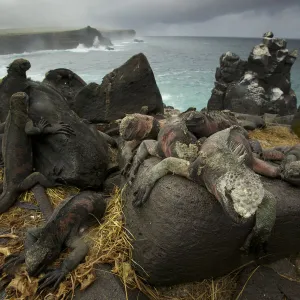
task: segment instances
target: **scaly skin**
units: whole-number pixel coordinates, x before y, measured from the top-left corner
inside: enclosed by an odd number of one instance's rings
[[[34,127],[32,121],[28,118],[27,107],[28,96],[24,92],[19,92],[12,95],[10,102],[10,109],[5,123],[5,127],[2,145],[2,149],[4,166],[4,172],[3,191],[0,197],[0,213],[7,211],[15,202],[20,194],[36,185],[38,183],[46,187],[53,185],[41,174],[37,172],[33,172],[33,166],[32,147],[30,135],[34,135],[41,134],[49,125],[42,120],[37,127]]]
[[[159,131],[159,123],[154,117],[142,114],[135,113],[137,114],[130,114],[123,118],[120,124],[120,136],[126,141],[138,140],[141,141],[145,139],[156,139],[157,135]]]
[[[76,268],[86,255],[88,251],[88,247],[80,237],[84,229],[99,221],[103,217],[106,207],[106,202],[102,194],[90,191],[85,191],[62,202],[56,209],[45,225],[41,228],[35,228],[28,231],[25,243],[25,250],[19,254],[15,255],[11,255],[7,257],[3,269],[5,272],[10,270],[15,265],[20,264],[25,262],[28,274],[35,277],[44,272],[44,277],[40,279],[39,284],[38,292],[42,291],[45,287],[53,286],[55,290],[67,274]],[[61,252],[64,247],[68,247],[73,250],[58,269],[47,271],[47,267],[59,257]]]
[[[274,196],[264,189],[259,177],[255,172],[272,177],[279,177],[279,168],[273,167],[258,159],[254,158],[247,138],[247,134],[244,129],[238,126],[234,126],[218,132],[206,139],[202,146],[197,159],[193,162],[189,162],[185,160],[172,157],[166,158],[142,175],[143,181],[135,193],[134,206],[140,206],[147,200],[156,181],[168,173],[178,174],[205,186],[209,192],[213,194],[233,221],[239,223],[246,221],[255,214],[256,216],[256,223],[252,231],[245,241],[243,246],[243,250],[259,253],[262,248],[265,247],[275,222],[276,214],[276,200]]]
[[[152,140],[143,142],[140,147],[140,154],[136,157],[134,167],[131,172],[129,184],[134,177],[136,171],[141,163],[146,157],[149,154],[163,158],[171,156],[181,158],[185,158],[181,156],[184,152],[189,156],[189,161],[195,154],[196,148],[189,146],[195,144],[195,137],[199,139],[204,137],[208,137],[214,133],[234,125],[238,124],[233,114],[228,110],[220,111],[198,112],[194,110],[189,110],[176,117],[162,121],[159,123],[152,117],[139,114],[129,115],[122,120],[120,127],[120,134],[126,141],[139,140],[137,141],[148,140]],[[128,173],[133,159],[136,143],[133,149],[129,143],[125,143],[124,152],[132,154],[127,156],[125,166],[121,172],[124,176]],[[157,131],[160,127],[159,135],[157,137]],[[156,146],[156,137],[158,140],[158,146]],[[178,146],[176,150],[176,142]]]
[[[140,145],[135,156],[130,159],[124,169],[123,175],[127,175],[130,168],[132,161],[132,165],[127,183],[131,184],[139,167],[147,157],[149,155],[160,157],[160,158],[173,157],[184,159],[190,161],[195,160],[198,155],[199,145],[195,136],[189,132],[185,124],[181,119],[175,117],[168,120],[166,124],[160,129],[157,139],[157,141],[153,140],[144,140]]]
[[[283,180],[284,180],[295,186],[300,186],[300,144],[298,144],[288,149],[283,149],[283,151],[286,150],[284,153],[285,156],[283,160],[281,165],[282,173],[281,175]]]
[[[195,135],[198,139],[202,137],[209,137],[210,135],[234,125],[238,125],[238,122],[233,113],[227,110],[221,111],[190,111],[182,113],[179,117],[185,122],[187,127],[189,131]]]

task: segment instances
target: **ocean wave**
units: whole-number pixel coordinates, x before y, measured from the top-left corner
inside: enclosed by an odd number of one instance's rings
[[[79,44],[76,48],[68,49],[64,49],[58,50],[60,49],[48,50],[41,50],[29,52],[26,51],[22,53],[14,53],[10,54],[0,55],[0,58],[14,58],[26,56],[30,56],[40,54],[50,54],[62,52],[84,53],[86,53],[94,51],[103,51],[108,52],[106,51],[113,52],[124,51],[123,49],[119,49],[120,46],[116,45],[113,45],[114,50],[109,50],[108,48],[107,50],[105,46],[99,46],[95,47],[95,46],[90,47],[86,47],[82,44]]]
[[[172,97],[172,95],[167,93],[163,93],[162,96],[163,101],[167,101],[171,99]]]

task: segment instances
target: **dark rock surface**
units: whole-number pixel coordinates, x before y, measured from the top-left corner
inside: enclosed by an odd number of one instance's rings
[[[150,158],[141,166],[133,187],[126,189],[125,198],[126,203],[124,209],[127,229],[135,236],[133,259],[136,263],[135,267],[140,274],[148,280],[150,284],[159,285],[167,285],[200,280],[206,278],[222,276],[252,260],[253,256],[243,256],[239,249],[253,226],[254,218],[241,226],[232,222],[230,218],[225,215],[221,206],[215,198],[204,188],[192,182],[174,175],[168,175],[159,180],[152,192],[148,201],[140,208],[132,208],[132,196],[142,177],[142,173],[161,160],[154,158]],[[300,223],[300,189],[295,188],[282,181],[262,178],[265,187],[277,197],[278,203],[276,224],[270,239],[268,250],[268,263],[300,250],[300,227],[294,224]]]
[[[273,32],[268,32],[264,36],[261,44],[255,46],[250,53],[247,62],[241,60],[238,55],[230,52],[223,54],[220,58],[220,66],[216,71],[216,82],[207,106],[209,110],[216,110],[228,109],[236,112],[257,115],[268,113],[278,114],[282,116],[295,113],[297,101],[295,93],[291,88],[291,68],[296,59],[298,54],[297,50],[289,52],[286,48],[286,41],[282,39],[273,38]]]
[[[287,274],[280,274],[277,269],[270,266],[260,266],[257,268],[252,266],[247,268],[242,272],[238,281],[237,291],[233,299],[237,299],[238,294],[239,295],[238,300],[256,300],[260,299],[273,300],[298,300],[300,297],[300,283],[296,281]],[[294,266],[290,266],[291,269]]]
[[[93,44],[96,37],[101,45],[108,46],[112,45],[111,41],[107,38],[104,38],[101,33],[96,29],[89,26],[78,30],[52,32],[36,33],[5,35],[0,35],[0,55],[14,53],[19,53],[43,50],[50,50],[67,49],[76,48],[79,44],[83,44],[87,47],[91,47]]]
[[[86,82],[76,74],[70,70],[68,69],[61,68],[57,69],[51,70],[47,72],[43,81],[43,83],[45,83],[49,84],[55,88],[66,98],[71,109],[73,109],[73,104],[75,95],[85,86],[86,86]]]
[[[108,265],[98,265],[96,268],[96,274],[97,278],[95,282],[89,287],[83,291],[78,290],[80,289],[75,290],[75,295],[74,299],[77,300],[126,300],[126,295],[124,287],[118,277],[111,273],[111,267]],[[150,299],[137,290],[132,290],[128,289],[128,300],[145,300]]]
[[[79,92],[75,98],[74,107],[74,111],[81,117],[94,123],[107,122],[119,119],[125,117],[125,114],[138,113],[143,106],[148,106],[148,114],[163,113],[163,106],[161,94],[157,86],[153,72],[145,55],[141,53],[132,57],[121,66],[105,76],[100,86],[95,83],[90,83]]]

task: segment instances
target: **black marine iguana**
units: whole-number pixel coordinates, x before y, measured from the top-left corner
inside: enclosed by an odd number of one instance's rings
[[[48,180],[45,176],[38,172],[33,172],[33,160],[31,136],[43,134],[54,133],[53,128],[44,120],[40,120],[36,127],[28,116],[28,96],[24,92],[19,92],[11,95],[10,105],[10,109],[6,120],[2,147],[4,166],[4,172],[3,191],[0,197],[0,213],[7,211],[14,203],[22,192],[34,187],[38,183],[45,187],[53,186],[53,183]],[[59,131],[54,131],[57,133],[69,134],[68,127]],[[47,216],[51,213],[50,211],[43,211]],[[47,206],[43,206],[43,202],[41,206],[47,208]]]
[[[79,237],[87,227],[99,221],[103,217],[106,207],[106,201],[101,193],[89,191],[84,191],[63,201],[55,210],[51,217],[43,227],[28,230],[25,242],[25,250],[18,254],[13,254],[5,258],[5,263],[2,268],[3,271],[8,271],[14,266],[25,262],[28,274],[35,277],[44,272],[44,277],[39,280],[39,285],[38,292],[51,285],[55,289],[68,273],[75,269],[78,265],[85,257],[88,251],[88,245]],[[66,246],[73,250],[58,269],[47,270],[47,267],[55,261]]]
[[[275,221],[276,215],[276,199],[271,193],[264,189],[259,177],[255,172],[272,177],[279,177],[281,168],[272,166],[261,160],[254,158],[248,141],[245,135],[245,130],[238,126],[233,126],[224,130],[215,133],[205,140],[203,144],[196,160],[192,162],[182,159],[171,157],[166,158],[142,175],[143,181],[135,193],[134,206],[140,206],[146,202],[155,184],[160,178],[169,173],[180,175],[198,183],[205,185],[209,192],[213,194],[234,222],[239,223],[246,221],[252,216],[256,214],[256,222],[254,228],[247,238],[243,246],[244,250],[249,251],[250,249],[255,251],[266,245]]]

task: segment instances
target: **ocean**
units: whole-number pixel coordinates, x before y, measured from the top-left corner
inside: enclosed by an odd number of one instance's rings
[[[5,55],[0,55],[0,79],[6,75],[6,66],[17,58],[27,58],[31,63],[32,67],[28,72],[28,76],[35,80],[42,80],[47,70],[58,68],[68,68],[75,72],[87,82],[95,82],[100,84],[105,75],[128,60],[131,56],[141,52],[145,54],[150,63],[165,104],[183,110],[191,106],[200,109],[206,106],[214,84],[214,77],[216,68],[219,64],[219,58],[222,53],[229,51],[236,53],[245,60],[254,46],[260,43],[261,39],[247,38],[181,37],[138,37],[144,40],[144,43],[136,43],[132,41],[113,41],[115,51],[109,51],[101,47],[84,48],[81,44],[75,49],[47,51],[41,51],[29,53]],[[300,100],[300,57],[292,67],[292,86]],[[300,49],[300,40],[287,40],[289,49]]]

